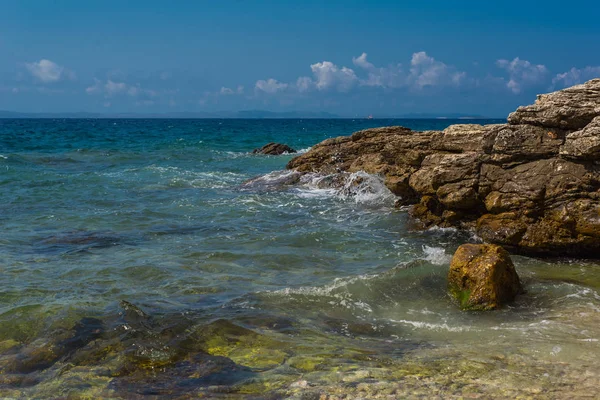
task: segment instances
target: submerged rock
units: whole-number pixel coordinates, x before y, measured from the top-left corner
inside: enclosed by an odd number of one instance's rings
[[[296,150],[284,144],[276,143],[272,142],[267,144],[260,148],[253,150],[254,155],[255,154],[278,155],[286,153],[296,153]]]
[[[207,325],[200,327],[192,336],[195,343],[202,351],[213,356],[227,357],[239,365],[257,370],[265,370],[277,367],[283,363],[288,356],[287,352],[288,348],[286,344],[223,319],[219,319]]]
[[[486,125],[453,125],[442,131],[415,132],[403,127],[386,127],[363,130],[346,137],[328,139],[312,147],[310,151],[291,160],[287,167],[297,172],[328,174],[362,171],[382,176],[386,185],[398,198],[397,205],[412,205],[411,214],[424,227],[436,226],[472,229],[487,242],[501,245],[513,251],[541,256],[570,256],[600,258],[600,78],[583,84],[539,97],[534,105],[520,108],[510,115],[506,124]]]
[[[140,369],[133,371],[128,375],[117,377],[111,381],[109,388],[116,394],[125,398],[146,398],[150,397],[187,398],[195,394],[197,397],[199,388],[214,386],[231,385],[253,376],[253,372],[248,368],[236,364],[226,357],[214,356],[202,353],[197,353],[173,365],[153,373]]]
[[[448,285],[450,293],[457,299],[462,309],[475,310],[489,310],[498,308],[504,304],[513,301],[516,295],[523,291],[509,253],[501,247],[496,245],[466,244],[459,247],[452,259],[448,276]]]
[[[75,352],[104,335],[104,326],[102,321],[95,318],[86,317],[81,319],[69,330],[59,333],[57,337],[54,337],[47,341],[38,341],[29,346],[22,348],[16,356],[9,361],[0,366],[0,374],[7,373],[12,373],[27,374],[46,369],[52,366],[60,360],[65,360],[72,356]]]

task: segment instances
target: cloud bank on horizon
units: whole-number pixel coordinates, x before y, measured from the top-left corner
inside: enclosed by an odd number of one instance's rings
[[[568,71],[553,73],[543,64],[536,64],[518,57],[511,60],[500,59],[495,62],[496,70],[483,77],[472,77],[467,73],[434,58],[424,51],[413,53],[409,62],[383,66],[377,66],[370,62],[366,51],[351,59],[353,68],[323,60],[310,65],[311,76],[301,76],[286,83],[273,78],[259,79],[252,85],[252,90],[246,90],[243,84],[232,87],[222,86],[216,91],[197,91],[197,104],[204,105],[218,98],[238,96],[259,105],[268,105],[270,100],[279,100],[290,106],[294,105],[294,99],[318,99],[324,95],[333,94],[347,95],[352,94],[372,95],[378,91],[389,95],[418,96],[425,91],[456,92],[463,90],[486,92],[503,92],[517,96],[529,88],[550,91],[578,84],[600,76],[600,66],[573,67]],[[123,76],[112,72],[101,78],[94,77],[92,82],[77,82],[77,73],[47,58],[23,63],[17,67],[17,79],[14,86],[3,88],[14,94],[26,92],[53,93],[65,93],[60,89],[51,90],[53,86],[67,81],[70,85],[70,93],[76,96],[79,92],[102,99],[104,108],[110,108],[115,97],[129,99],[135,106],[153,106],[167,99],[171,108],[175,103],[179,89],[175,87],[165,89],[145,87],[132,76]],[[172,75],[167,71],[163,71],[157,76],[160,81],[169,81]],[[24,72],[29,75],[30,81],[23,77]]]

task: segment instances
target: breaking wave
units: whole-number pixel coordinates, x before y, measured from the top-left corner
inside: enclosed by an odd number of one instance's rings
[[[386,187],[381,177],[360,171],[352,173],[341,173],[326,175],[314,173],[302,173],[295,171],[276,171],[250,180],[242,184],[242,189],[257,191],[291,190],[300,197],[307,198],[334,197],[346,201],[353,201],[359,204],[370,205],[387,205],[392,206],[396,198],[394,194]]]

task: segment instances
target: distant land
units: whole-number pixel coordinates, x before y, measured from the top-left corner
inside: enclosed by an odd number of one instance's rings
[[[302,119],[335,119],[370,118],[370,116],[342,116],[326,112],[310,112],[300,111],[278,112],[259,110],[232,111],[214,112],[179,112],[157,113],[107,113],[73,112],[39,113],[4,111],[0,111],[0,118],[18,119],[41,118],[70,118],[75,119],[79,118],[102,119],[158,119],[162,118],[167,119]],[[456,113],[444,114],[423,113],[413,114],[387,115],[376,115],[371,118],[376,119],[495,119],[488,117]]]

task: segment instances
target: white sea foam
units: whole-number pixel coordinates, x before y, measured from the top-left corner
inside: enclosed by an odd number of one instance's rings
[[[445,227],[433,226],[427,229],[427,230],[431,232],[450,233],[455,233],[460,231],[456,228],[450,227]]]
[[[393,205],[395,197],[385,185],[381,177],[362,172],[333,174],[327,175],[312,173],[303,174],[295,171],[276,171],[251,180],[241,186],[245,188],[271,190],[293,187],[294,193],[303,198],[318,198],[333,197],[366,205],[389,206]]]
[[[309,301],[317,301],[310,298],[328,298],[328,304],[332,306],[340,306],[350,310],[361,311],[371,313],[373,312],[372,306],[361,299],[356,298],[351,292],[347,290],[347,286],[360,281],[368,281],[378,275],[360,275],[355,277],[345,278],[337,278],[331,283],[327,285],[319,287],[309,287],[287,288],[271,291],[266,291],[261,293],[271,296],[282,296],[286,297],[303,296],[309,299]]]
[[[8,157],[1,154],[0,153],[0,158],[4,159],[8,159]]]
[[[296,154],[302,154],[306,153],[312,149],[312,147],[308,147],[303,149],[297,150]]]
[[[312,191],[318,196],[333,196],[345,200],[352,200],[359,204],[380,205],[392,205],[395,199],[395,197],[385,185],[381,177],[360,171],[351,174],[347,173],[343,173],[330,175],[310,174],[303,175],[300,180],[301,188],[304,189],[303,196],[307,198],[306,191]]]
[[[295,176],[299,175],[299,173],[295,171],[291,170],[285,170],[283,171],[276,171],[263,175],[258,178],[256,178],[256,181],[273,182],[279,182]]]
[[[336,191],[333,189],[304,189],[298,188],[296,191],[297,196],[303,198],[309,199],[324,198],[328,198],[332,197],[336,195]]]
[[[369,280],[377,275],[360,275],[347,278],[335,278],[332,283],[319,287],[311,287],[309,286],[293,288],[287,288],[271,291],[263,292],[270,294],[280,294],[289,295],[296,294],[305,295],[328,296],[335,294],[334,292],[339,289],[354,283],[360,280]]]
[[[415,328],[432,330],[437,331],[445,330],[451,332],[463,332],[473,330],[467,326],[451,326],[446,323],[432,323],[420,321],[403,320],[395,320],[391,319],[390,321],[396,323],[412,326]]]
[[[433,264],[438,265],[442,265],[449,264],[451,260],[452,256],[446,253],[444,248],[438,247],[431,247],[423,244],[423,251],[425,254],[425,259]]]

